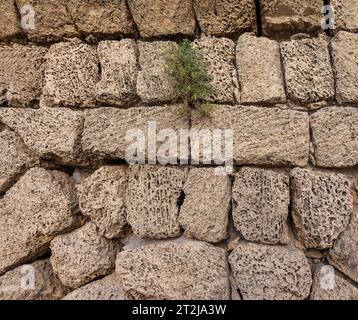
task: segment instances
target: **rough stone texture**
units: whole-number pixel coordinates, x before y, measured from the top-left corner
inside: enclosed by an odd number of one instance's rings
[[[353,211],[353,197],[348,178],[341,174],[317,172],[305,169],[296,168],[291,171],[291,183],[292,213],[296,234],[301,243],[307,248],[326,249],[332,247],[333,243],[346,228]]]
[[[235,45],[232,40],[225,38],[218,38],[204,36],[193,42],[193,47],[199,51],[207,65],[209,74],[211,78],[210,84],[213,86],[215,92],[208,98],[209,101],[213,101],[221,103],[232,103],[235,101],[234,94],[237,89],[235,85],[235,80],[237,83],[237,73],[234,65],[235,55]]]
[[[77,288],[85,284],[98,277],[111,273],[114,268],[116,254],[117,250],[115,242],[107,239],[97,233],[96,227],[93,223],[89,222],[80,228],[70,233],[57,236],[51,243],[51,247],[52,255],[50,259],[54,271],[64,285],[73,288]]]
[[[23,265],[13,270],[7,272],[7,273],[0,277],[0,300],[59,300],[69,292],[68,288],[64,287],[56,275],[54,274],[49,260],[40,260],[28,265]],[[27,278],[28,282],[24,283]],[[34,282],[31,282],[33,278]]]
[[[193,12],[192,0],[173,0],[169,1],[165,0],[148,0],[144,2],[141,0],[128,0],[128,4],[136,24],[142,37],[148,37],[180,34],[187,35],[193,35],[195,30],[196,24],[194,10]]]
[[[303,253],[295,249],[291,249],[281,246],[276,246],[260,245],[252,243],[240,243],[229,256],[229,261],[235,277],[237,285],[244,300],[301,300],[306,299],[309,295],[312,281],[310,268],[307,260]]]
[[[126,135],[129,130],[137,129],[142,131],[148,143],[148,122],[152,121],[156,121],[157,133],[163,129],[169,128],[175,131],[179,136],[179,129],[189,129],[189,113],[186,107],[182,105],[171,105],[173,106],[155,107],[142,107],[126,109],[106,108],[102,108],[85,111],[85,123],[82,138],[82,142],[83,152],[92,157],[115,159],[126,159],[126,149],[133,143],[132,139],[126,140]],[[147,143],[144,147],[147,151]]]
[[[219,35],[255,30],[256,25],[255,0],[222,0],[218,1],[214,0],[193,0],[194,8],[200,27],[204,34]]]
[[[169,101],[173,99],[174,95],[172,84],[172,80],[166,70],[166,64],[165,55],[167,51],[176,46],[175,42],[167,41],[161,41],[147,42],[139,41],[138,43],[140,71],[139,71],[137,79],[137,93],[144,102],[152,102]]]
[[[173,242],[150,245],[131,250],[126,250],[119,253],[116,262],[116,272],[123,281],[123,287],[127,297],[134,299],[196,300],[227,300],[230,296],[229,271],[228,265],[226,259],[226,254],[224,250],[202,242],[194,241],[184,243],[180,244]]]
[[[95,107],[95,101],[96,85],[99,80],[99,70],[96,49],[88,45],[77,42],[62,42],[51,46],[46,56],[47,60],[45,74],[45,85],[43,95],[41,102],[42,106],[55,107],[61,106],[76,107]]]
[[[287,92],[289,98],[296,100],[302,103],[312,103],[333,98],[334,94],[334,86],[333,73],[330,62],[327,38],[324,34],[316,38],[308,38],[292,40],[281,43],[281,51],[285,72],[285,76]]]
[[[356,282],[358,282],[358,249],[358,214],[356,211],[352,217],[350,223],[345,231],[343,232],[335,243],[333,247],[329,252],[328,261],[333,265],[342,272],[348,276]]]
[[[29,260],[36,257],[42,253],[47,249],[50,242],[56,235],[73,227],[77,222],[77,217],[71,212],[77,204],[74,195],[74,188],[72,180],[64,173],[56,171],[49,171],[42,168],[32,168],[10,189],[0,201],[0,230],[2,230],[0,237],[0,274]]]
[[[355,34],[341,31],[334,37],[332,42],[333,62],[336,80],[336,98],[339,103],[358,103],[358,67],[357,63],[358,57],[358,34]]]
[[[15,107],[25,107],[32,106],[38,102],[42,93],[44,73],[45,57],[47,49],[42,47],[39,47],[32,45],[25,46],[23,45],[14,44],[10,46],[6,45],[0,45],[0,104],[7,101],[9,105]]]
[[[37,158],[25,145],[17,134],[9,130],[5,130],[0,132],[0,193],[4,192],[15,180],[18,176],[37,162]]]
[[[262,26],[264,35],[269,36],[287,37],[295,33],[316,33],[321,30],[321,24],[323,16],[321,12],[323,4],[321,0],[262,0],[261,3]]]
[[[50,109],[46,108],[40,109],[18,109],[2,108],[0,111],[0,120],[2,121],[12,129],[18,133],[28,148],[40,156],[46,159],[52,159],[66,164],[77,163],[81,161],[80,157],[79,138],[82,128],[84,120],[80,112],[62,108]]]
[[[127,180],[126,167],[116,166],[104,166],[99,169],[81,183],[77,188],[78,192],[79,205],[82,213],[90,217],[90,218],[96,225],[98,227],[99,233],[108,238],[113,238],[118,236],[126,224],[126,216],[125,197],[127,185]]]
[[[210,119],[203,119],[197,112],[193,112],[192,126],[196,129],[234,129],[234,160],[239,164],[262,165],[291,165],[304,166],[308,163],[309,147],[309,119],[306,113],[289,110],[283,110],[276,108],[267,108],[248,106],[249,107],[238,106],[232,107],[215,105]]]
[[[332,107],[321,110],[311,116],[312,137],[314,144],[314,150],[316,165],[323,167],[348,167],[358,165],[358,108],[353,107],[353,108]]]
[[[358,2],[355,0],[331,0],[331,4],[334,9],[335,13],[335,27],[346,30],[357,31],[358,29],[358,14],[357,16],[358,9]]]
[[[312,291],[310,299],[313,300],[358,300],[358,289],[351,284],[336,273],[333,274],[334,279],[330,280],[331,275],[327,273],[327,267],[332,271],[331,266],[324,266],[317,269],[314,275],[314,279]]]
[[[102,73],[101,80],[97,85],[97,101],[107,105],[124,105],[136,99],[137,62],[137,46],[135,41],[131,39],[125,39],[120,41],[106,41],[100,42],[97,49],[101,65],[101,71]]]
[[[116,273],[113,273],[99,280],[90,283],[73,291],[63,298],[62,300],[116,300],[126,300],[125,294],[121,284],[121,280]]]
[[[289,179],[288,175],[270,170],[246,167],[241,169],[235,176],[235,181],[233,187],[233,219],[236,227],[246,240],[262,243],[273,244],[284,244],[289,242],[287,222],[288,212],[288,208],[290,200],[289,189]]]
[[[228,218],[231,196],[231,183],[228,176],[221,176],[215,175],[215,169],[211,168],[195,168],[191,169],[184,185],[185,201],[180,211],[179,220],[180,224],[185,231],[185,235],[201,240],[215,243],[226,239],[228,235]]]
[[[240,103],[286,103],[286,98],[283,77],[283,73],[281,67],[279,44],[275,41],[270,39],[249,34],[240,35],[237,45],[236,56],[236,62],[238,70],[241,94]]]
[[[146,237],[159,239],[179,236],[181,231],[178,220],[179,210],[178,203],[180,198],[186,175],[186,170],[160,166],[140,166],[136,165],[130,167],[128,175],[128,184],[126,197],[127,215],[127,220],[133,229],[134,233],[142,237]]]
[[[15,2],[14,0],[2,0],[0,3],[0,13],[1,11],[0,19],[0,23],[1,27],[0,32],[0,41],[6,41],[18,38],[21,36],[20,20],[19,20]]]

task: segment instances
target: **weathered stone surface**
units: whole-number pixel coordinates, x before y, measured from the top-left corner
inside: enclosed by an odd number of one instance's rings
[[[15,0],[21,17],[24,22],[22,26],[24,34],[25,32],[28,39],[33,42],[40,42],[44,43],[61,41],[67,38],[77,37],[79,34],[76,29],[70,14],[66,7],[68,0],[58,0],[54,1],[42,0]]]
[[[165,0],[148,0],[144,2],[141,0],[128,0],[128,4],[136,24],[142,37],[148,37],[180,34],[187,35],[193,35],[195,30],[196,24],[194,10],[193,12],[192,0],[173,0],[169,1]]]
[[[235,101],[234,94],[237,89],[235,85],[235,80],[237,83],[237,73],[234,65],[235,55],[235,45],[232,40],[225,38],[217,38],[204,36],[193,42],[193,47],[199,51],[208,67],[208,73],[211,78],[210,82],[215,92],[207,100],[224,103],[232,103]]]
[[[316,33],[321,30],[321,23],[324,15],[321,12],[323,4],[321,0],[262,0],[261,4],[262,26],[264,35],[271,36],[286,37],[295,33],[310,33],[308,34]]]
[[[134,142],[131,138],[126,140],[126,136],[129,130],[141,130],[144,138],[148,143],[148,126],[150,121],[155,121],[158,134],[163,129],[169,128],[173,130],[179,135],[180,129],[189,129],[189,113],[186,107],[182,105],[171,105],[173,106],[155,107],[137,107],[128,109],[104,108],[89,110],[85,111],[85,122],[82,139],[82,148],[86,155],[100,158],[121,159],[126,159],[127,148]],[[144,147],[143,153],[147,150],[147,142]],[[128,154],[129,158],[132,155]]]
[[[22,45],[14,44],[10,46],[6,45],[0,45],[0,103],[7,101],[10,106],[17,107],[25,107],[32,106],[38,102],[42,93],[44,76],[45,56],[48,49],[41,47],[31,45],[26,46]]]
[[[358,221],[358,214],[356,211],[352,217],[350,223],[345,231],[343,232],[335,243],[333,247],[329,252],[328,261],[333,265],[342,272],[348,276],[355,281],[358,282]]]
[[[333,107],[331,108],[324,108],[311,116],[311,125],[313,137],[315,160],[317,165],[323,167],[348,167],[358,165],[358,108],[351,108]]]
[[[226,254],[224,250],[213,246],[203,242],[194,241],[190,241],[179,244],[175,242],[159,243],[138,248],[138,249],[122,251],[117,257],[116,264],[116,272],[123,281],[123,288],[127,297],[134,299],[198,300],[226,300],[230,298],[229,270],[226,258]]]
[[[185,234],[190,237],[193,237],[199,240],[216,243],[227,238],[228,234],[228,215],[231,197],[231,183],[228,176],[221,176],[215,175],[215,169],[211,168],[195,168],[191,169],[184,185],[185,201],[180,211],[179,220],[180,224],[185,230]]]
[[[136,99],[137,62],[137,46],[135,41],[131,39],[125,39],[120,41],[103,41],[99,43],[97,49],[101,65],[101,80],[97,85],[97,101],[107,105],[124,105]]]
[[[244,167],[236,174],[232,192],[233,196],[233,219],[236,227],[246,240],[262,243],[273,244],[284,244],[289,242],[287,222],[288,212],[288,208],[290,200],[289,189],[289,179],[288,175],[271,170],[262,169],[258,168]]]
[[[62,42],[51,46],[46,56],[47,60],[45,74],[45,85],[41,103],[43,106],[54,107],[62,106],[73,107],[94,107],[95,103],[96,85],[99,80],[99,70],[96,49],[86,44],[75,42]]]
[[[312,281],[310,268],[307,260],[303,253],[295,249],[291,249],[281,246],[260,245],[252,243],[240,243],[229,256],[229,261],[235,277],[237,285],[244,300],[301,300],[306,299],[309,295]]]
[[[334,37],[332,42],[333,62],[336,80],[336,98],[339,103],[358,103],[358,67],[357,63],[358,57],[358,34],[355,34],[341,31]]]
[[[0,240],[0,274],[1,274],[41,254],[47,249],[50,242],[58,233],[65,232],[77,223],[77,217],[71,213],[77,204],[74,196],[73,183],[68,176],[64,173],[56,171],[49,171],[42,168],[32,168],[10,189],[0,201]]]
[[[13,270],[7,272],[7,273],[0,277],[0,300],[59,300],[69,292],[68,288],[64,287],[56,275],[54,274],[49,260],[40,260],[28,265],[22,265]],[[24,280],[28,280],[28,282],[24,284]]]
[[[357,16],[358,8],[358,2],[355,0],[331,0],[331,6],[333,7],[335,14],[335,27],[346,30],[357,31],[358,29],[358,14]]]
[[[134,233],[142,237],[156,238],[156,239],[180,236],[181,231],[178,220],[179,210],[178,203],[185,180],[186,174],[186,170],[160,166],[140,166],[136,165],[129,168],[128,177],[128,184],[126,197],[127,215],[127,220],[133,229]]]
[[[333,98],[334,94],[334,88],[333,73],[330,62],[327,38],[324,34],[316,38],[307,38],[287,41],[281,43],[281,51],[285,72],[285,76],[287,92],[289,98],[296,100],[302,103],[312,103]]]
[[[175,42],[167,41],[161,41],[147,42],[139,41],[138,43],[140,71],[139,71],[137,79],[137,93],[144,102],[152,102],[169,101],[173,99],[174,95],[172,84],[172,80],[166,70],[166,65],[165,54],[172,48],[176,46]]]
[[[125,198],[127,183],[127,171],[126,167],[118,166],[104,166],[99,169],[81,183],[77,188],[77,193],[79,201],[79,205],[82,213],[90,217],[90,218],[97,226],[100,234],[108,238],[113,238],[118,236],[126,224],[126,215]]]
[[[116,254],[117,250],[115,242],[107,239],[97,233],[96,227],[92,222],[88,222],[82,227],[67,234],[57,236],[51,243],[51,247],[52,255],[50,259],[54,271],[64,285],[73,288],[77,288],[85,284],[98,277],[111,273],[114,268]]]
[[[309,149],[309,118],[306,113],[289,110],[284,110],[276,108],[271,108],[235,106],[235,107],[215,105],[210,119],[204,119],[197,111],[193,111],[192,127],[196,129],[232,129],[234,132],[234,160],[239,164],[262,165],[291,165],[304,166],[308,163]]]
[[[4,192],[14,181],[19,175],[36,163],[37,158],[25,145],[20,138],[16,133],[9,130],[5,130],[0,132],[0,193]]]
[[[255,30],[256,26],[255,0],[222,0],[218,1],[212,0],[193,0],[194,4],[194,8],[200,27],[204,34],[219,35]]]
[[[314,276],[314,280],[310,300],[358,300],[358,289],[351,284],[333,271],[335,270],[329,265],[327,266],[322,266],[317,269]]]
[[[18,109],[2,108],[0,111],[0,120],[2,121],[12,129],[18,133],[28,148],[35,152],[38,155],[46,159],[53,159],[62,163],[68,164],[81,162],[80,153],[79,139],[84,120],[82,114],[78,112],[63,108],[59,108],[53,109],[49,108],[33,109]]]
[[[326,249],[332,247],[333,243],[346,228],[353,211],[353,197],[348,178],[341,174],[316,172],[306,169],[295,168],[291,172],[291,185],[292,213],[296,234],[301,243],[307,248]]]
[[[280,58],[280,50],[277,42],[263,37],[257,37],[251,34],[245,34],[240,36],[237,44],[236,57],[241,93],[240,103],[286,103],[286,97]]]
[[[125,294],[121,284],[121,280],[116,273],[113,273],[99,280],[90,283],[73,291],[63,298],[62,300],[96,300],[94,301],[103,300],[126,300]]]
[[[2,0],[0,3],[0,13],[1,11],[0,19],[0,23],[1,27],[0,32],[0,41],[6,41],[18,38],[21,34],[20,22],[17,11],[16,7],[15,0]]]

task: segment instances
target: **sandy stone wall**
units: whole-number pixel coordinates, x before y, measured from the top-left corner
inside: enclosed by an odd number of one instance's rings
[[[335,10],[335,28],[326,32],[322,29],[322,0],[221,0],[56,0],[0,0],[0,299],[343,299],[358,299],[358,2],[354,0],[331,0]],[[169,129],[179,136],[182,129],[233,129],[234,171],[229,175],[218,175],[215,164],[181,163],[163,166],[151,163],[130,166],[125,161],[129,143],[126,137],[129,130],[138,129],[149,139],[148,124],[155,121],[158,130]],[[213,105],[211,118],[204,118],[175,99],[172,83],[166,71],[165,53],[183,39],[189,39],[206,61],[215,93],[206,100]],[[23,287],[24,277],[29,277],[31,286]]]

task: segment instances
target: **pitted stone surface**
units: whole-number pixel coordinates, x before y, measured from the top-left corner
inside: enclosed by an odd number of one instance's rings
[[[235,277],[237,285],[244,300],[301,300],[306,299],[309,295],[312,281],[310,268],[307,260],[303,253],[295,249],[289,249],[283,246],[278,246],[260,245],[252,243],[240,243],[229,256],[229,261]]]
[[[213,35],[220,35],[255,30],[256,26],[255,0],[222,0],[218,1],[214,0],[193,0],[194,8],[200,27],[204,34]]]
[[[279,44],[275,41],[270,39],[249,34],[240,35],[237,45],[236,54],[236,62],[238,71],[241,93],[240,103],[286,103],[286,98],[283,77],[283,72],[281,68],[280,53]]]
[[[74,227],[77,222],[77,217],[71,212],[77,204],[75,197],[73,181],[64,173],[56,171],[49,171],[42,168],[32,168],[10,189],[0,201],[0,230],[3,230],[0,235],[0,275],[6,271],[40,255],[47,249],[50,242],[56,235],[69,229]]]
[[[128,184],[126,197],[127,215],[127,220],[136,235],[157,239],[173,237],[179,236],[181,232],[178,218],[179,212],[179,208],[178,204],[186,176],[186,169],[157,166],[141,166],[135,165],[130,167],[128,174]]]
[[[119,253],[116,262],[116,272],[123,281],[123,288],[128,298],[135,299],[198,300],[225,300],[230,299],[229,270],[226,258],[226,254],[224,250],[202,242],[194,241],[179,244],[174,242],[160,243],[146,246],[131,250],[126,250]]]
[[[77,288],[99,277],[110,273],[114,270],[115,258],[117,250],[115,242],[107,239],[97,233],[96,227],[93,223],[89,222],[82,227],[67,234],[63,234],[56,237],[51,243],[51,247],[52,255],[50,259],[53,269],[63,284],[72,288]]]
[[[211,77],[210,84],[213,86],[214,92],[207,100],[224,103],[232,103],[235,101],[234,94],[236,89],[235,84],[237,81],[237,73],[234,65],[235,55],[235,45],[232,40],[225,38],[218,38],[204,36],[193,42],[193,47],[199,51],[208,67],[208,73]]]
[[[350,167],[358,164],[358,108],[352,107],[353,108],[334,107],[321,110],[311,116],[312,137],[314,144],[314,149],[316,165],[323,167]]]
[[[15,0],[2,0],[0,3],[0,13],[1,11],[0,19],[0,23],[1,27],[0,32],[0,41],[6,41],[18,38],[21,36],[20,20],[18,16]]]
[[[300,242],[307,248],[327,249],[331,247],[342,231],[346,229],[353,211],[353,197],[348,178],[341,174],[316,172],[306,169],[295,168],[291,172],[291,183],[292,213],[296,234]]]
[[[70,291],[60,281],[56,275],[54,274],[49,260],[40,260],[28,265],[22,265],[8,272],[0,277],[0,300],[58,300],[65,296]],[[24,277],[28,276],[29,281],[25,287],[24,285]],[[32,272],[34,272],[34,282],[31,281]]]
[[[244,167],[236,174],[232,192],[233,196],[233,219],[236,227],[246,240],[262,243],[273,244],[284,244],[289,242],[287,221],[290,198],[289,193],[289,179],[288,175],[270,170],[256,168]]]
[[[82,213],[90,217],[90,218],[96,225],[98,227],[99,233],[108,238],[113,238],[118,236],[127,223],[126,216],[125,197],[127,185],[127,169],[123,166],[104,166],[99,169],[81,183],[77,188],[77,193],[79,201],[79,205]]]
[[[338,28],[346,30],[357,31],[358,29],[358,14],[357,16],[358,8],[358,2],[355,0],[331,0],[331,6],[333,7],[335,14],[335,24]]]
[[[96,85],[99,80],[99,70],[96,49],[88,45],[73,41],[74,42],[63,42],[52,45],[49,50],[46,57],[47,59],[45,74],[45,85],[41,105],[49,107],[59,107],[63,106],[70,107],[95,107],[95,99]]]
[[[124,105],[136,99],[137,62],[137,46],[135,41],[131,39],[125,39],[120,41],[104,41],[100,42],[97,48],[101,66],[101,80],[97,85],[97,101],[107,105]]]
[[[185,200],[183,205],[180,210],[179,221],[187,236],[195,238],[199,240],[216,243],[225,239],[228,237],[228,218],[231,196],[231,183],[228,176],[221,176],[215,175],[215,169],[211,168],[192,168],[189,173],[184,186]]]
[[[334,95],[334,84],[333,75],[328,48],[328,41],[326,35],[322,35],[316,38],[308,38],[292,40],[281,43],[281,51],[285,73],[285,77],[288,97],[299,102],[307,104],[331,99]]]

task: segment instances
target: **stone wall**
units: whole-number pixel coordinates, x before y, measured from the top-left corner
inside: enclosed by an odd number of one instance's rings
[[[336,12],[336,28],[328,32],[321,30],[323,1],[269,0],[126,0],[1,0],[0,8],[0,299],[358,299],[358,4],[356,0],[331,0]],[[183,129],[234,129],[234,172],[228,176],[216,174],[215,165],[126,165],[127,130],[142,128],[148,138],[147,123],[155,120],[158,130],[168,128],[178,133]],[[183,38],[190,39],[207,62],[215,93],[207,99],[214,107],[210,119],[203,118],[174,99],[172,83],[165,71],[164,53]],[[34,287],[20,287],[24,276],[35,274]]]

